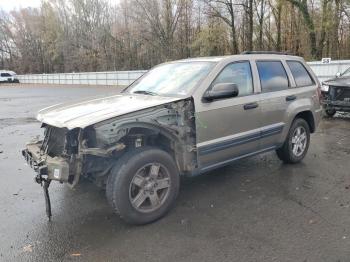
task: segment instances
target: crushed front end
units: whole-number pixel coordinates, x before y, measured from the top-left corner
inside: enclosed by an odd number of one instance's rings
[[[37,172],[36,181],[40,183],[45,180],[55,180],[62,183],[65,182],[73,186],[77,181],[76,174],[79,174],[81,169],[81,160],[78,153],[78,148],[81,130],[79,129],[70,130],[63,128],[59,128],[47,125],[44,125],[45,131],[44,139],[40,141],[35,141],[28,143],[22,153],[28,164]]]
[[[322,103],[325,110],[330,110],[339,111],[350,112],[350,86],[329,85],[328,88],[327,92],[322,92],[323,94],[323,98]]]
[[[66,182],[73,186],[77,181],[78,178],[76,174],[80,174],[81,167],[81,163],[78,152],[78,147],[81,130],[79,129],[70,130],[63,128],[59,128],[43,124],[45,131],[44,139],[41,141],[35,141],[28,143],[22,153],[27,162],[37,173],[35,181],[43,186],[46,205],[46,213],[50,221],[52,215],[51,210],[51,204],[48,189],[52,180],[60,181],[61,183]]]
[[[139,147],[147,146],[160,148],[173,155],[181,173],[191,173],[198,165],[195,144],[196,139],[194,109],[192,98],[174,102],[168,103],[118,116],[84,126],[72,128],[58,127],[44,123],[42,126],[45,130],[43,139],[28,143],[22,153],[28,164],[37,172],[35,181],[43,186],[46,202],[47,215],[51,218],[51,208],[48,190],[51,181],[57,181],[73,187],[77,184],[82,176],[92,181],[102,188],[106,187],[109,173],[123,154]]]

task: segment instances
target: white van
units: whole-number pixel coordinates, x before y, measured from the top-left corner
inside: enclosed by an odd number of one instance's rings
[[[4,70],[0,70],[0,83],[5,83],[3,82],[10,83],[19,83],[19,80],[16,73],[12,71]]]

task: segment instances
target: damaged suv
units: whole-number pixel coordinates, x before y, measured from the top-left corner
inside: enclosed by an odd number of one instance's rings
[[[337,111],[350,112],[350,67],[341,74],[339,72],[336,77],[323,82],[321,88],[323,96],[322,102],[324,109],[325,113],[330,117],[334,116]]]
[[[317,79],[301,57],[282,54],[251,52],[232,56],[189,59],[166,63],[155,67],[117,95],[78,103],[57,105],[41,110],[37,117],[45,131],[43,140],[29,143],[22,152],[27,161],[37,172],[36,181],[44,184],[48,216],[52,216],[47,188],[51,181],[58,181],[74,187],[82,176],[92,179],[98,185],[105,188],[107,199],[111,206],[126,222],[134,224],[145,224],[160,218],[169,210],[174,203],[179,190],[181,175],[195,176],[244,158],[276,149],[278,157],[286,163],[296,163],[302,160],[306,154],[310,143],[310,133],[314,133],[320,118],[321,109],[319,101],[320,89]]]

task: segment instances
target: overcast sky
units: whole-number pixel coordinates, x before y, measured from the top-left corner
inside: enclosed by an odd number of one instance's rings
[[[9,11],[14,9],[29,7],[39,7],[41,2],[41,0],[0,0],[0,9],[2,9],[6,11]]]

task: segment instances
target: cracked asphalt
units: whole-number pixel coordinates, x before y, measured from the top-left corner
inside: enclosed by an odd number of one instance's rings
[[[79,87],[32,85],[0,85],[0,261],[202,261],[297,261],[306,262],[316,261],[342,262],[350,261],[350,115],[341,114],[331,119],[324,119],[312,139],[308,155],[300,165],[283,165],[272,152],[241,161],[199,177],[182,180],[180,193],[175,208],[162,220],[146,226],[130,226],[121,221],[108,206],[103,191],[87,181],[82,181],[74,190],[54,182],[50,188],[53,212],[52,222],[47,221],[42,188],[33,182],[34,173],[24,162],[20,153],[26,142],[42,133],[39,123],[35,121],[36,111],[49,105],[90,96],[101,96],[116,93],[118,89],[111,87]]]

